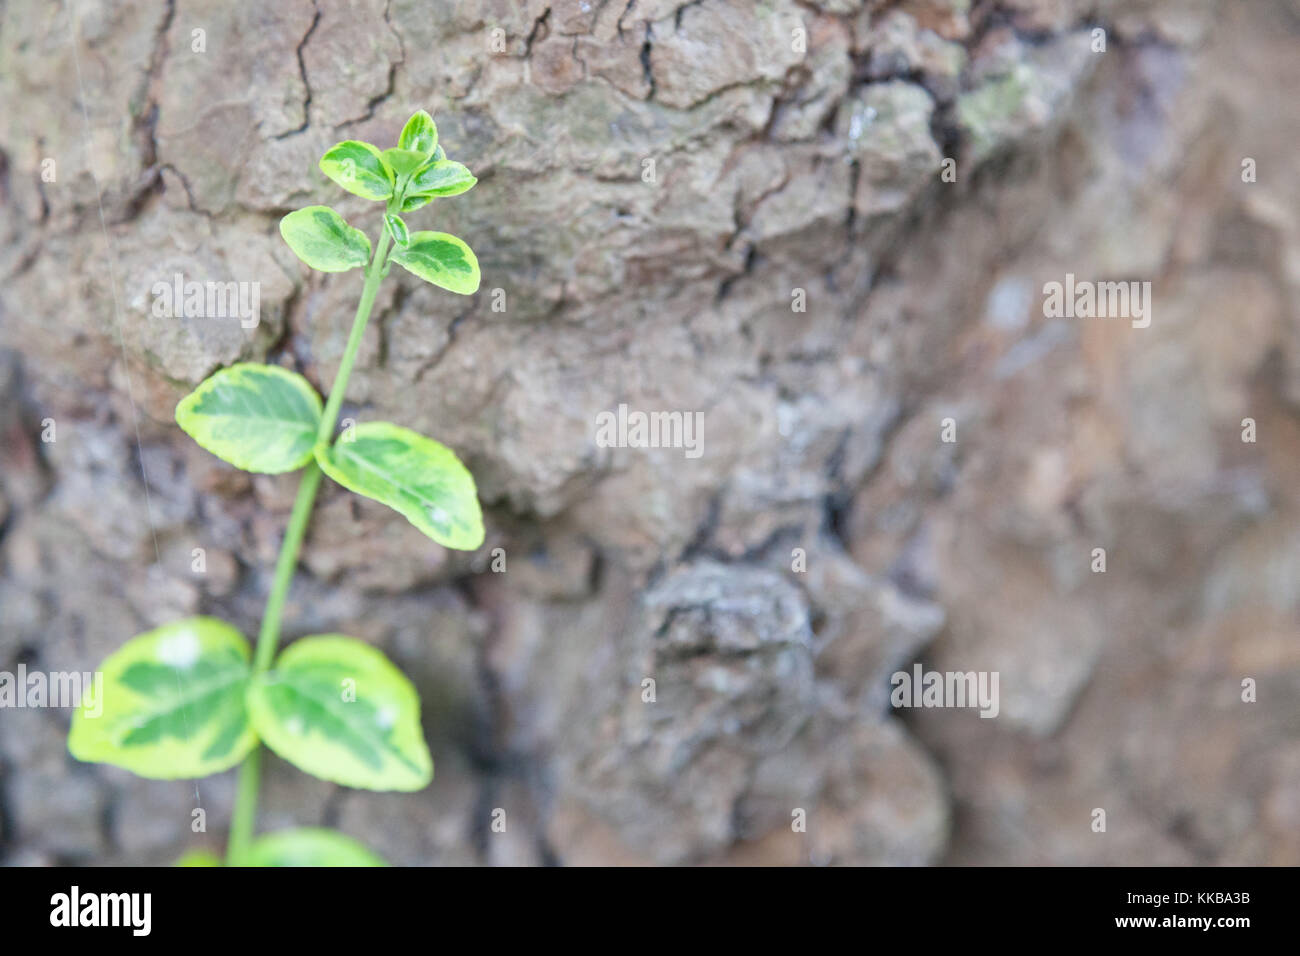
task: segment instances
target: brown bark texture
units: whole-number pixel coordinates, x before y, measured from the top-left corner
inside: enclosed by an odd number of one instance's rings
[[[481,179],[470,193],[410,215],[410,222],[464,236],[482,263],[481,292],[458,298],[395,269],[383,287],[347,395],[344,418],[398,421],[454,448],[478,478],[489,538],[477,553],[445,552],[384,506],[325,488],[285,612],[285,636],[344,632],[383,648],[417,684],[437,773],[429,789],[402,795],[339,789],[269,758],[258,826],[335,825],[398,864],[1300,863],[1300,110],[1300,5],[1290,0],[279,0],[267,3],[7,0],[0,21],[0,670],[86,671],[128,637],[181,616],[212,613],[255,635],[296,481],[235,472],[175,427],[174,404],[209,373],[239,360],[279,362],[329,390],[361,286],[357,274],[311,273],[282,243],[276,223],[295,207],[327,203],[374,236],[376,208],[339,190],[316,169],[321,152],[343,138],[392,145],[407,115],[429,109],[448,151]],[[150,781],[68,756],[66,709],[0,710],[0,859],[9,863],[169,863],[187,848],[221,845],[234,797],[233,772],[194,783]],[[150,289],[174,278],[258,283],[260,320],[155,317]],[[924,670],[999,674],[999,711],[893,707],[891,676]],[[700,416],[700,450],[603,446],[597,417],[620,407]],[[1150,283],[1147,319],[1051,315],[1045,286],[1072,280]]]

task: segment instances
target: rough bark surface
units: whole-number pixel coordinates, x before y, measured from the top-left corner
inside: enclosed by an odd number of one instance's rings
[[[207,374],[238,359],[280,362],[329,389],[359,290],[357,275],[310,274],[280,241],[275,224],[291,208],[328,202],[373,234],[374,210],[341,194],[315,168],[321,152],[344,137],[389,143],[412,110],[429,108],[451,153],[481,177],[473,192],[410,217],[467,238],[483,263],[484,290],[467,301],[397,274],[382,289],[343,414],[398,421],[455,447],[479,480],[490,536],[480,553],[444,553],[393,513],[332,488],[319,504],[286,615],[286,635],[346,632],[383,647],[418,683],[438,775],[429,790],[404,796],[337,789],[271,760],[261,827],[324,822],[354,834],[396,863],[691,862],[1300,863],[1300,528],[1297,524],[1300,374],[1299,12],[1294,3],[1193,0],[653,0],[10,2],[0,5],[0,609],[0,669],[86,670],[129,636],[182,614],[215,613],[254,634],[295,481],[238,474],[192,444],[171,421],[175,402]],[[9,862],[169,862],[187,847],[221,841],[234,793],[231,773],[193,784],[150,782],[66,755],[66,711],[0,712],[0,857]],[[999,671],[1002,713],[891,710],[888,675],[919,660],[931,669]],[[1066,275],[1153,282],[1153,322],[1043,318],[1041,289]],[[704,454],[597,447],[595,416],[618,407],[704,413]],[[173,277],[260,282],[261,321],[154,318],[150,287]],[[193,807],[205,808],[210,835],[191,833]],[[1258,681],[1258,704],[1241,702],[1242,679]],[[1108,833],[1092,832],[1092,809],[1107,809]],[[1259,442],[1240,441],[1244,417],[1257,421]],[[1108,552],[1107,573],[1089,571],[1096,547]]]

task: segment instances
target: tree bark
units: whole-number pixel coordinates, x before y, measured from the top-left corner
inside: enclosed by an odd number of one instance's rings
[[[10,1],[0,22],[0,669],[87,670],[122,640],[180,614],[214,613],[253,633],[293,493],[293,478],[240,475],[191,443],[171,419],[176,401],[216,368],[241,360],[278,362],[328,388],[359,290],[357,274],[311,274],[281,242],[278,218],[303,205],[327,203],[372,236],[379,220],[370,205],[336,190],[316,161],[336,140],[394,144],[402,122],[421,107],[435,116],[441,143],[481,181],[471,192],[408,218],[462,236],[478,251],[484,286],[471,300],[422,284],[396,270],[382,291],[344,405],[344,419],[397,420],[455,448],[478,479],[490,535],[473,554],[444,552],[384,507],[325,488],[288,601],[285,636],[345,632],[383,646],[419,685],[438,774],[429,792],[400,796],[340,791],[271,760],[262,826],[331,821],[398,863],[1300,863],[1295,743],[1299,260],[1293,3],[1217,4],[1187,0],[351,0],[262,4]],[[229,775],[196,786],[145,781],[65,759],[66,713],[13,711],[0,723],[0,855],[6,862],[167,861],[208,838],[215,843],[230,812]],[[925,670],[1000,674],[998,717],[891,705],[892,674]],[[1150,282],[1149,326],[1134,315],[1057,317],[1044,308],[1046,284],[1070,280]],[[154,286],[182,281],[256,283],[256,328],[234,317],[159,317]],[[676,414],[699,431],[611,448],[600,436],[602,416]],[[187,824],[201,805],[214,831],[196,836]],[[1089,825],[1106,808],[1112,833],[1104,840]],[[1243,680],[1258,681],[1259,701],[1242,703]]]

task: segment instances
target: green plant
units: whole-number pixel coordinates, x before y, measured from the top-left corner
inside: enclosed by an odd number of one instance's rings
[[[375,790],[418,791],[430,782],[434,767],[419,722],[419,698],[413,686],[383,654],[358,640],[339,635],[301,637],[274,660],[285,600],[322,475],[397,510],[422,532],[448,548],[471,550],[482,545],[484,530],[473,477],[450,449],[408,429],[382,422],[360,424],[333,438],[340,405],[380,283],[394,261],[420,278],[455,293],[473,294],[481,282],[477,259],[463,240],[440,232],[409,232],[401,215],[471,188],[477,181],[464,165],[446,159],[432,118],[421,110],[406,123],[397,147],[383,151],[360,141],[343,141],[324,153],[319,166],[330,179],[353,194],[386,204],[373,255],[370,240],[327,206],[310,206],[288,214],[280,222],[281,235],[297,256],[314,269],[333,273],[364,266],[364,286],[333,388],[324,404],[305,378],[278,366],[242,363],[217,371],[178,404],[176,421],[199,445],[241,470],[273,474],[303,470],[253,653],[240,631],[216,618],[200,617],[174,622],[129,640],[103,662],[103,700],[75,711],[67,744],[79,760],[109,763],[153,779],[198,778],[242,763],[225,862],[235,865],[371,865],[382,862],[353,840],[327,830],[299,829],[252,838],[261,767],[259,742],[308,773],[342,785]],[[215,865],[216,857],[199,851],[181,858],[184,865]]]

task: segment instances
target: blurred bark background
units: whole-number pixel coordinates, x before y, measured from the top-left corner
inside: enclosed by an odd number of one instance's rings
[[[326,488],[285,615],[286,635],[345,632],[382,646],[419,685],[437,778],[427,791],[403,796],[342,790],[271,759],[260,824],[335,824],[398,863],[1300,863],[1300,526],[1296,525],[1300,385],[1299,9],[1290,0],[486,0],[290,0],[257,4],[7,0],[0,16],[0,669],[87,670],[128,637],[180,615],[214,613],[255,634],[295,479],[239,474],[193,444],[172,422],[174,403],[209,372],[240,359],[279,362],[329,389],[360,288],[359,276],[310,274],[279,240],[277,219],[298,206],[327,202],[373,236],[375,210],[329,184],[315,162],[335,140],[358,137],[389,146],[414,109],[433,112],[447,152],[481,177],[474,191],[410,215],[411,226],[456,232],[479,253],[484,289],[470,300],[443,293],[395,269],[377,304],[343,413],[358,420],[393,419],[453,446],[478,478],[490,532],[480,553],[445,553],[384,507]],[[66,710],[0,711],[0,858],[9,863],[170,862],[185,848],[223,842],[234,773],[190,784],[147,781],[66,755]],[[918,660],[931,669],[1000,672],[1001,713],[891,710],[889,674]],[[1042,286],[1065,277],[1151,281],[1154,320],[1044,318]],[[703,453],[596,447],[594,420],[616,406],[704,414]],[[151,287],[174,277],[260,283],[261,321],[154,318]],[[205,808],[209,834],[191,833],[193,808]]]

